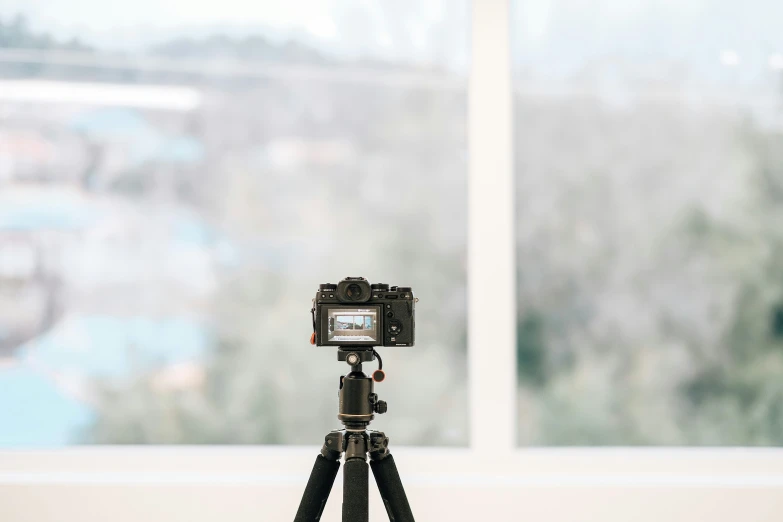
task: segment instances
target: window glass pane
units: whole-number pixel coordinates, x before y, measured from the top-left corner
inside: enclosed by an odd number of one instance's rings
[[[353,329],[353,316],[338,316],[337,321],[337,329],[345,330],[348,329]]]
[[[350,369],[336,358],[336,347],[311,347],[311,302],[319,285],[351,276],[412,288],[419,298],[416,348],[379,348],[389,377],[375,390],[391,407],[370,426],[388,432],[396,444],[462,445],[467,442],[465,386],[466,99],[467,3],[438,1],[370,4],[354,1],[269,3],[232,0],[217,3],[170,0],[138,0],[121,8],[95,0],[68,2],[7,0],[0,8],[0,421],[0,446],[88,443],[252,443],[321,444],[324,434],[337,427],[337,377]],[[364,317],[338,318],[336,328],[363,329]]]
[[[518,0],[513,7],[517,210],[519,432],[521,445],[783,445],[783,277],[783,170],[781,166],[783,35],[779,28],[783,5],[773,1],[705,2]]]

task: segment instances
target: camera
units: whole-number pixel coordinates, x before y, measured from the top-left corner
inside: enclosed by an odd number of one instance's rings
[[[415,338],[415,300],[411,287],[390,286],[382,283],[370,284],[364,277],[347,277],[336,284],[331,283],[321,284],[314,300],[313,317],[315,344],[321,346],[413,346]]]

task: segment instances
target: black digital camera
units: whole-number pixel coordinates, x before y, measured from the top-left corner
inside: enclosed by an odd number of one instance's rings
[[[313,324],[316,346],[413,346],[415,338],[415,300],[411,287],[390,286],[386,284],[370,284],[364,277],[348,277],[336,284],[330,283],[320,285],[314,301],[313,314]]]

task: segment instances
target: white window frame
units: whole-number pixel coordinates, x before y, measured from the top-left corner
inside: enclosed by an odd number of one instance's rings
[[[511,62],[509,32],[509,0],[472,0],[472,62],[468,96],[469,174],[468,253],[468,340],[470,447],[462,449],[397,447],[392,448],[418,520],[597,520],[606,521],[711,520],[783,520],[783,450],[776,448],[516,448],[515,285]],[[53,520],[108,521],[170,519],[194,521],[221,520],[291,520],[318,448],[266,446],[244,447],[150,447],[96,446],[52,450],[0,451],[0,520]],[[323,520],[339,520],[341,489],[338,478]],[[479,333],[472,325],[498,320],[498,309],[507,327]],[[377,494],[371,493],[372,519],[385,519]]]

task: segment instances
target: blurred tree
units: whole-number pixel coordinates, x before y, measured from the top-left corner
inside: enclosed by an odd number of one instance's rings
[[[694,425],[694,443],[753,445],[783,445],[783,341],[780,336],[780,304],[783,299],[783,231],[779,225],[783,220],[783,155],[780,145],[783,141],[783,135],[780,131],[761,128],[747,121],[740,129],[739,136],[749,151],[752,160],[746,201],[740,210],[738,218],[733,220],[700,218],[692,228],[693,248],[703,250],[723,270],[724,277],[735,282],[731,313],[725,324],[715,323],[714,328],[724,331],[701,369],[690,379],[683,383],[682,392],[687,400],[685,413]]]
[[[665,101],[642,102],[619,112],[591,98],[532,103],[523,98],[517,100],[518,120],[526,122],[517,132],[519,334],[518,338],[520,442],[526,444],[612,445],[655,444],[783,444],[778,409],[783,371],[779,340],[773,334],[775,310],[783,298],[783,238],[776,224],[780,222],[780,137],[774,130],[744,123],[733,115],[715,110],[687,111]]]
[[[537,311],[530,311],[518,321],[517,336],[517,374],[520,384],[527,385],[542,386],[547,380],[545,363],[546,361],[546,344],[544,338],[544,332],[543,317]]]
[[[0,48],[37,49],[59,49],[85,51],[92,49],[77,39],[73,39],[65,42],[56,40],[50,35],[46,33],[39,33],[32,31],[29,27],[27,18],[21,14],[17,14],[9,20],[4,21],[0,19]]]
[[[230,98],[219,93],[197,114],[210,167],[189,180],[205,197],[187,201],[210,219],[236,250],[235,261],[219,268],[216,294],[210,298],[205,315],[216,333],[209,357],[204,361],[201,378],[180,389],[159,388],[164,368],[148,368],[131,379],[100,383],[98,418],[88,432],[90,441],[110,443],[116,440],[167,443],[193,442],[318,444],[325,433],[337,427],[337,379],[346,369],[332,348],[310,346],[309,304],[319,283],[359,274],[376,281],[409,285],[422,300],[417,306],[417,347],[381,350],[389,379],[376,391],[389,401],[390,414],[377,417],[372,427],[387,430],[396,444],[457,445],[467,443],[465,255],[465,213],[464,138],[464,93],[357,85],[317,86],[302,83],[270,82],[261,89],[238,89]]]

